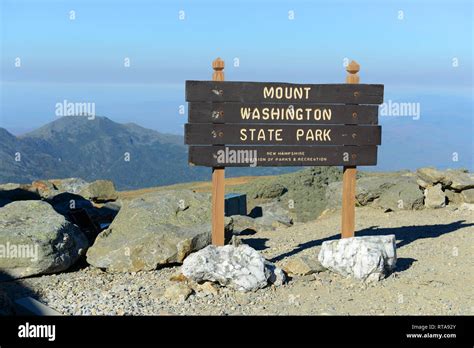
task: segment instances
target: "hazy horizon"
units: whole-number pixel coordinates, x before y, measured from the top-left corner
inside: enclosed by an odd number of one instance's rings
[[[265,81],[307,83],[343,83],[345,76],[344,63],[351,59],[359,61],[361,83],[380,83],[385,85],[385,102],[412,104],[419,108],[419,115],[379,115],[379,122],[383,127],[378,166],[366,170],[391,170],[432,165],[438,167],[466,167],[473,171],[473,123],[472,4],[469,0],[407,1],[278,1],[229,1],[224,5],[218,1],[182,2],[138,0],[103,1],[3,0],[1,4],[0,107],[0,126],[17,135],[36,129],[56,119],[55,105],[64,101],[95,103],[96,113],[119,123],[131,122],[164,133],[183,135],[183,126],[187,118],[187,106],[184,99],[184,80],[209,80],[212,74],[211,61],[219,56],[226,61],[225,75],[228,81]]]

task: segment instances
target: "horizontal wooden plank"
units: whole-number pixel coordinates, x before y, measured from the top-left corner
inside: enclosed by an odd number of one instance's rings
[[[381,104],[383,101],[383,92],[384,86],[379,84],[300,84],[265,82],[239,82],[231,81],[227,82],[211,81],[186,81],[186,101],[191,102],[201,101],[210,102],[276,102],[321,103],[358,104]]]
[[[242,167],[257,166],[261,167],[280,166],[352,166],[377,165],[377,146],[189,146],[189,164],[193,165],[213,167]]]
[[[188,110],[188,123],[234,123],[289,124],[369,124],[373,125],[378,123],[378,105],[356,105],[312,104],[286,103],[265,103],[261,104],[253,103],[224,102],[220,103],[196,102],[190,102]]]
[[[381,142],[381,127],[368,125],[363,126],[343,125],[322,125],[318,126],[280,125],[227,124],[196,124],[185,124],[185,143],[189,145],[359,145],[379,145]]]

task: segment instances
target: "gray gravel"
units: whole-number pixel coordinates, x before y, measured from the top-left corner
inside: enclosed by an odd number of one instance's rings
[[[244,293],[220,287],[217,295],[196,291],[183,302],[177,302],[163,297],[164,291],[174,283],[171,277],[179,272],[179,266],[169,267],[154,271],[133,273],[108,273],[89,267],[77,271],[0,283],[0,287],[7,291],[11,297],[33,296],[54,309],[66,315],[197,315],[304,314],[327,315],[385,314],[406,315],[424,314],[445,315],[474,315],[474,290],[470,284],[474,282],[474,211],[464,210],[451,206],[443,209],[385,213],[381,210],[368,207],[357,208],[357,231],[378,225],[379,233],[387,234],[394,233],[398,236],[398,267],[389,277],[379,282],[367,284],[327,272],[292,278],[289,283],[279,287],[272,286],[250,293]],[[247,244],[265,248],[261,252],[268,259],[278,262],[292,255],[316,257],[323,239],[337,234],[340,222],[340,212],[328,212],[318,220],[289,228],[242,237]]]

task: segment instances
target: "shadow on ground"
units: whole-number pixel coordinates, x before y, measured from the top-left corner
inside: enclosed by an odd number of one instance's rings
[[[417,259],[409,258],[397,258],[397,260],[395,268],[393,271],[394,272],[402,272],[410,268],[413,263],[418,261]]]
[[[397,241],[396,247],[398,249],[416,240],[427,238],[436,238],[445,234],[451,233],[466,227],[474,226],[474,223],[465,223],[465,220],[462,220],[446,224],[411,226],[391,227],[389,228],[374,226],[369,227],[356,232],[356,236],[364,236],[387,235],[394,234]],[[271,259],[272,262],[277,262],[287,257],[295,255],[304,250],[318,246],[320,246],[325,241],[340,239],[340,234],[336,234],[325,238],[315,240],[300,244],[297,247],[290,251],[277,256]],[[408,265],[406,269],[416,260],[410,261],[412,262],[406,261]]]
[[[18,309],[14,301],[20,298],[25,297],[30,297],[37,298],[38,296],[34,290],[26,286],[19,281],[12,277],[4,271],[0,270],[0,316],[10,316],[19,314]]]
[[[248,245],[254,249],[259,251],[267,249],[266,242],[270,239],[266,238],[249,238],[247,239],[243,239],[242,242],[243,243]]]

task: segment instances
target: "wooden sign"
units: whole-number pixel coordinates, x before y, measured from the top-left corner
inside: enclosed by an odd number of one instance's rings
[[[353,61],[345,68],[348,73],[345,84],[301,84],[266,82],[224,82],[224,62],[218,58],[213,63],[213,81],[186,81],[186,101],[190,102],[188,110],[188,122],[185,126],[185,143],[189,145],[189,165],[212,166],[212,244],[224,245],[224,177],[225,167],[264,166],[343,166],[341,237],[354,237],[355,219],[356,166],[377,164],[377,145],[381,145],[381,128],[378,124],[378,104],[382,104],[384,86],[379,84],[359,84],[359,65]]]
[[[188,123],[256,123],[283,124],[287,123],[296,124],[363,124],[374,125],[378,123],[378,105],[355,105],[321,104],[279,103],[254,103],[220,102],[213,103],[207,102],[190,102],[188,110]]]
[[[381,141],[381,126],[325,125],[318,126],[280,125],[225,124],[185,124],[185,143],[189,145],[199,145],[220,144],[233,145],[238,144],[257,145],[379,145]]]
[[[205,81],[186,81],[186,101],[191,102],[199,101],[214,102],[222,102],[226,101],[239,102],[287,102],[310,103],[333,103],[356,104],[381,104],[383,101],[383,85],[367,84],[359,84],[355,85],[347,84],[302,84],[280,83],[252,82],[225,82]]]
[[[192,165],[214,167],[249,167],[272,166],[340,166],[375,165],[377,161],[377,146],[189,146],[189,164]]]

